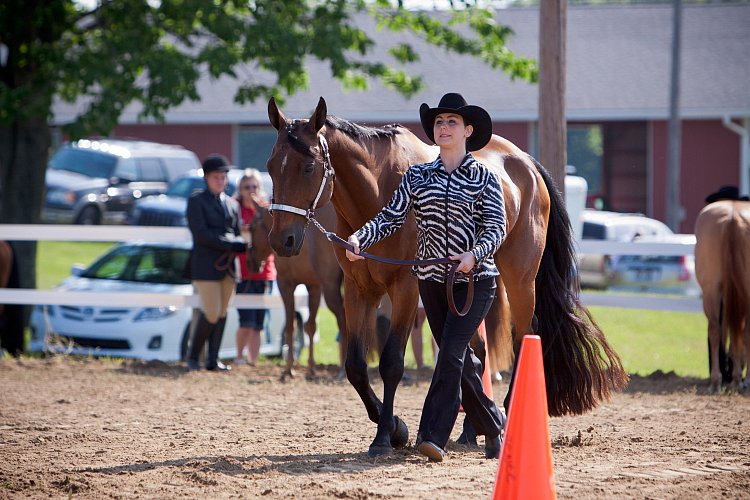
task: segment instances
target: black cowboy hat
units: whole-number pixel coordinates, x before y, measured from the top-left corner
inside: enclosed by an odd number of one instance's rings
[[[204,159],[202,164],[203,174],[205,175],[211,172],[218,171],[223,172],[227,172],[231,169],[229,162],[226,157],[218,154],[213,154]]]
[[[716,192],[712,193],[705,198],[705,203],[709,204],[717,201],[724,200],[730,200],[749,201],[750,199],[747,195],[743,196],[739,196],[739,190],[737,186],[730,185],[726,185],[720,187]]]
[[[420,107],[420,116],[423,128],[429,139],[434,143],[434,121],[436,116],[442,113],[453,113],[464,117],[465,124],[473,126],[473,131],[466,142],[467,151],[475,151],[481,149],[490,141],[492,134],[492,121],[488,112],[479,106],[468,105],[463,97],[457,93],[447,93],[441,99],[437,107],[431,108],[424,102]]]

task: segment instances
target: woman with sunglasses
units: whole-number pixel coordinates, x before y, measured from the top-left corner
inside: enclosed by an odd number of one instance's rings
[[[238,309],[239,319],[239,325],[236,335],[237,356],[235,360],[236,365],[248,364],[255,367],[259,353],[261,341],[261,334],[266,325],[267,309]],[[244,232],[248,232],[249,227],[256,214],[258,207],[266,205],[267,196],[262,187],[262,180],[259,170],[252,168],[247,168],[239,183],[237,198],[239,202],[241,224]],[[276,279],[276,271],[274,263],[274,257],[272,253],[261,267],[260,271],[254,272],[249,269],[247,262],[243,255],[240,259],[241,280],[237,284],[236,293],[271,294],[274,280]],[[244,347],[247,347],[247,358],[243,357]]]

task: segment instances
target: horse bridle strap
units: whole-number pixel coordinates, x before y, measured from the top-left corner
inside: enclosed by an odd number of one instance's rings
[[[390,264],[400,265],[419,266],[442,264],[451,264],[446,283],[446,291],[449,307],[452,313],[461,317],[466,315],[469,311],[472,305],[474,292],[473,270],[467,273],[469,279],[466,300],[463,308],[459,311],[456,305],[453,293],[457,270],[461,261],[454,261],[447,257],[427,259],[403,260],[380,256],[361,251],[358,255],[368,259]],[[332,232],[325,230],[315,219],[311,219],[315,224],[324,234],[329,241],[347,250],[353,252],[354,248],[350,243],[344,240]]]
[[[320,147],[324,158],[323,164],[324,171],[320,186],[316,196],[309,209],[302,209],[290,205],[273,203],[268,207],[271,212],[275,210],[285,211],[297,214],[302,216],[309,220],[314,216],[314,211],[321,197],[329,178],[334,176],[334,172],[331,164],[328,145],[324,136],[320,133],[319,138]],[[290,134],[292,133],[289,128],[286,133]]]

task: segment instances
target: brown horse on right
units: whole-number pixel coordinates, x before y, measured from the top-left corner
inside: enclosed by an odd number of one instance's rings
[[[729,340],[733,363],[731,389],[737,391],[742,388],[742,369],[750,360],[750,202],[724,200],[709,204],[699,214],[695,224],[696,245],[695,250],[696,276],[702,290],[704,311],[708,320],[708,334],[711,362],[711,390],[718,393],[721,388],[721,378],[719,358],[719,349]]]
[[[503,185],[509,234],[495,257],[502,276],[510,308],[515,342],[520,343],[522,335],[536,331],[542,338],[548,408],[551,415],[580,414],[591,409],[628,381],[620,360],[581,302],[574,267],[575,253],[570,226],[562,198],[548,172],[531,157],[503,138],[494,135],[490,143],[474,156],[496,172]],[[344,239],[370,219],[388,202],[409,165],[434,160],[437,152],[404,127],[392,126],[378,128],[366,127],[328,115],[323,97],[309,119],[287,120],[273,99],[269,102],[269,120],[279,133],[267,166],[273,182],[273,223],[270,234],[271,245],[281,258],[300,253],[311,217],[330,201],[337,212],[336,233]],[[377,433],[368,451],[371,457],[386,454],[408,442],[408,427],[394,412],[395,393],[404,371],[404,352],[416,313],[418,301],[417,283],[409,268],[369,260],[349,262],[341,248],[335,250],[345,276],[346,343],[346,370],[348,379],[362,399],[370,420],[377,424]],[[390,328],[378,367],[384,387],[382,401],[374,394],[367,372],[366,355],[373,344],[375,316],[382,297],[387,292],[393,305]],[[412,214],[402,228],[370,249],[373,254],[396,259],[412,259],[416,252],[417,228]]]

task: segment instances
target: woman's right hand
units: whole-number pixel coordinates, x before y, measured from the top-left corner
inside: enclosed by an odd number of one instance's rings
[[[353,248],[353,252],[347,249],[346,254],[347,258],[351,261],[361,260],[365,258],[360,255],[359,244],[359,240],[354,234],[349,237],[347,241]]]

